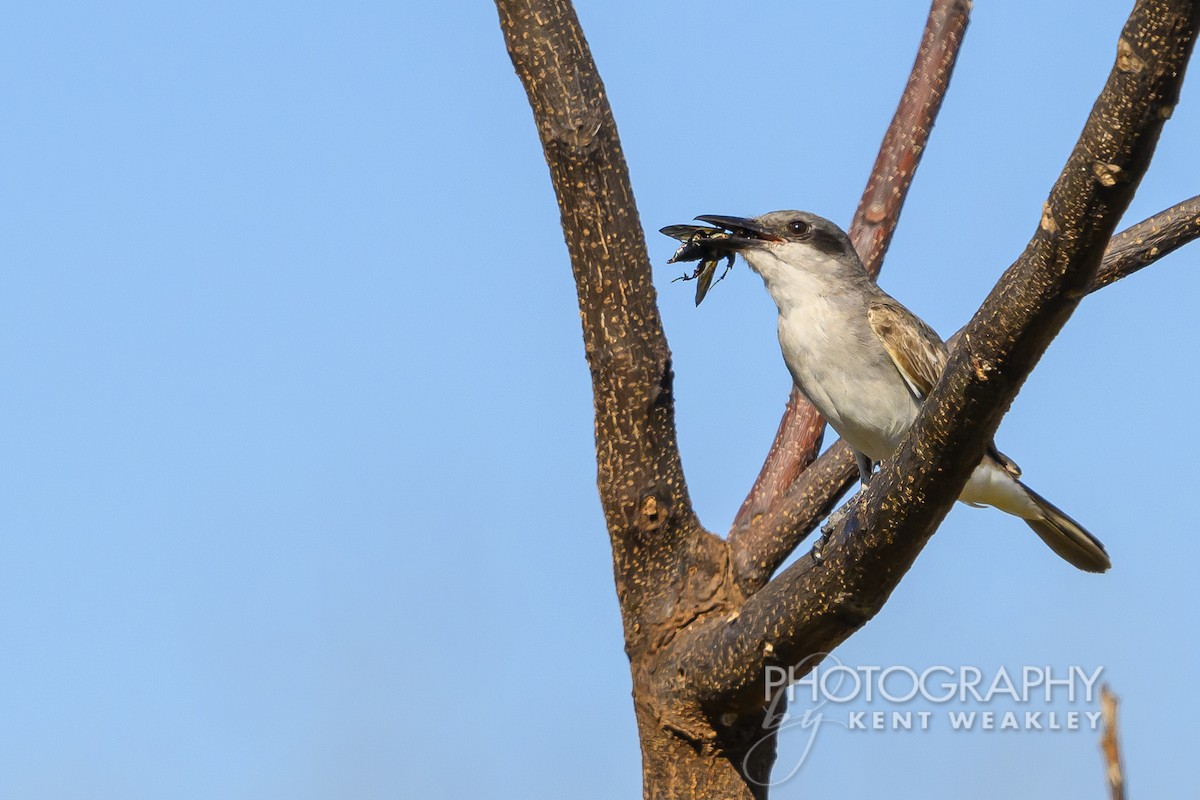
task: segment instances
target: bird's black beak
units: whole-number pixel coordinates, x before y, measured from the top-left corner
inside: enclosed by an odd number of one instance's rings
[[[739,217],[716,215],[702,215],[695,217],[696,220],[716,226],[729,232],[729,237],[721,240],[722,247],[732,250],[744,249],[758,244],[765,241],[786,241],[780,237],[771,233],[752,219]]]

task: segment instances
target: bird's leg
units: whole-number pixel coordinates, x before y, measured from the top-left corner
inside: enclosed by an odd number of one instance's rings
[[[823,559],[824,549],[830,537],[852,508],[857,502],[862,493],[862,489],[849,501],[839,508],[835,510],[821,527],[821,536],[813,546],[811,555],[816,563],[820,564]],[[874,463],[866,454],[855,451],[855,457],[860,475],[862,485],[865,489],[869,482],[872,474]]]
[[[833,512],[821,527],[821,532],[818,541],[814,543],[811,553],[815,563],[819,564],[823,561],[825,547],[833,533],[856,505],[862,493],[861,489],[854,497]]]
[[[860,475],[861,481],[864,486],[868,485],[872,474],[873,462],[866,454],[855,451],[855,457]]]

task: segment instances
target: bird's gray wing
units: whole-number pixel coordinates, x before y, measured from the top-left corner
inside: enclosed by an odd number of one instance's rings
[[[872,302],[868,309],[868,320],[873,332],[882,344],[911,391],[921,401],[927,396],[942,373],[948,360],[948,349],[935,331],[900,303],[889,297]],[[987,454],[1013,477],[1020,477],[1021,471],[1016,463],[998,450],[994,443],[989,443]]]
[[[868,320],[873,333],[881,343],[908,386],[916,397],[923,400],[930,392],[943,371],[948,359],[946,346],[936,332],[901,304],[888,297],[871,302],[868,309]]]

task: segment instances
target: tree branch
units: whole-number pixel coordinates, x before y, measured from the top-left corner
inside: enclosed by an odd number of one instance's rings
[[[1200,237],[1200,194],[1175,205],[1121,232],[1110,241],[1101,266],[1088,290],[1093,292],[1136,272],[1186,244]]]
[[[885,136],[849,231],[858,253],[873,276],[877,275],[897,224],[900,212],[944,97],[969,18],[971,0],[934,0],[905,90]],[[739,582],[746,579],[741,570],[747,554],[763,550],[766,536],[758,523],[764,515],[778,509],[784,494],[820,451],[824,422],[815,408],[793,388],[778,430],[763,467],[734,521],[728,538]]]
[[[774,506],[756,520],[754,526],[743,533],[736,542],[731,542],[731,556],[741,590],[748,595],[760,590],[800,543],[831,512],[838,502],[860,477],[852,450],[839,438],[828,450],[810,464],[787,489]]]
[[[892,238],[909,188],[926,146],[949,83],[968,23],[972,0],[934,0],[911,73],[895,115],[887,131],[849,230],[852,241],[869,273],[877,276]]]
[[[839,439],[797,478],[775,506],[756,521],[753,534],[744,536],[741,547],[734,552],[742,590],[749,594],[764,586],[775,571],[828,514],[859,477],[851,450]],[[1186,244],[1200,238],[1200,195],[1172,206],[1120,232],[1109,241],[1101,266],[1088,288],[1090,294],[1148,266]],[[952,350],[957,344],[961,330],[948,341]]]
[[[1148,165],[1162,127],[1174,107],[1196,33],[1200,4],[1192,0],[1139,0],[1119,38],[1116,62],[1068,161],[1045,203],[1039,228],[1018,260],[1008,269],[963,333],[962,341],[893,458],[886,460],[852,509],[831,534],[819,563],[808,553],[745,603],[736,618],[709,619],[675,641],[671,665],[661,677],[705,707],[749,709],[762,707],[764,666],[794,664],[832,650],[879,611],[952,505],[1023,382],[1093,281],[1110,237]]]
[[[1100,701],[1104,724],[1100,745],[1105,764],[1105,776],[1109,789],[1111,800],[1125,800],[1125,780],[1121,754],[1118,721],[1118,710],[1119,700],[1107,684],[1101,686]]]
[[[648,256],[624,158],[609,103],[574,10],[568,0],[496,0],[509,55],[527,93],[554,187],[577,289],[585,347],[593,385],[599,492],[612,542],[617,591],[622,604],[627,646],[636,650],[657,627],[671,627],[676,609],[694,600],[693,593],[707,591],[709,573],[722,569],[718,559],[710,557],[709,535],[699,528],[687,492],[676,439],[671,359],[656,303]],[[702,574],[681,587],[688,566],[699,561]]]
[[[735,563],[740,565],[741,553],[758,549],[758,520],[780,506],[783,494],[817,457],[822,446],[826,424],[818,411],[793,386],[775,436],[759,474],[737,513],[727,537]],[[742,579],[741,566],[737,566],[737,578]]]

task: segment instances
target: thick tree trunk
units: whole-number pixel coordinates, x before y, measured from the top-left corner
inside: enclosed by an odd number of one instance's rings
[[[636,705],[642,756],[644,797],[650,800],[666,800],[670,798],[721,798],[729,800],[765,800],[776,750],[775,735],[763,726],[766,715],[739,720],[738,727],[727,731],[724,738],[703,743],[692,742],[669,729],[647,708]]]

